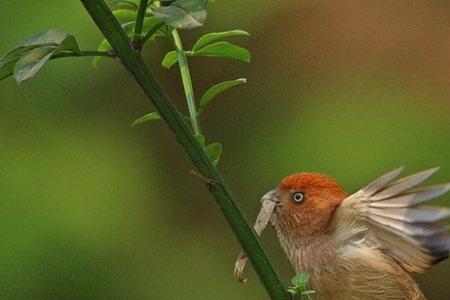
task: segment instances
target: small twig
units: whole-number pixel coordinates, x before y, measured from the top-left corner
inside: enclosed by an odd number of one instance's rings
[[[181,39],[176,29],[172,29],[172,35],[173,41],[177,54],[179,67],[186,99],[191,122],[192,128],[194,135],[200,135],[201,133],[200,124],[198,118],[198,113],[196,105],[193,87],[187,60],[182,44]]]
[[[72,57],[79,57],[98,56],[115,58],[115,54],[113,52],[109,51],[110,52],[102,51],[80,51],[74,52],[70,51],[72,52],[60,52],[52,56],[52,58]]]
[[[190,174],[205,182],[208,186],[208,187],[212,187],[218,183],[218,181],[214,179],[210,178],[208,178],[203,175],[197,171],[196,170],[192,170],[191,169]]]
[[[132,42],[133,46],[137,49],[140,49],[141,43],[141,37],[143,25],[144,20],[146,11],[148,4],[148,0],[141,0],[139,6],[136,21],[134,30],[134,34]]]
[[[141,38],[139,47],[142,48],[145,44],[165,23],[163,22],[158,22],[153,28],[149,30],[143,38]]]

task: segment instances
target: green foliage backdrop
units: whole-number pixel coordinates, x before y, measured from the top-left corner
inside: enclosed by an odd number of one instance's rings
[[[35,77],[18,88],[12,79],[0,83],[0,299],[265,299],[265,291],[249,267],[249,283],[243,285],[233,280],[232,269],[239,247],[207,191],[188,173],[192,166],[162,122],[131,128],[132,121],[153,109],[135,83],[119,65],[103,59],[95,70],[88,57],[52,61]],[[195,87],[202,91],[219,81],[237,76],[249,78],[246,87],[229,91],[209,108],[202,121],[206,134],[222,142],[224,151],[220,167],[248,215],[255,218],[261,196],[287,174],[302,170],[325,172],[340,181],[349,192],[354,191],[385,171],[404,163],[410,172],[437,165],[442,169],[430,182],[441,182],[450,180],[450,120],[449,75],[450,6],[440,1],[402,3],[359,1],[312,2],[291,0],[285,2],[217,1],[210,6],[207,28],[186,32],[185,47],[191,47],[200,33],[234,27],[247,29],[252,35],[241,42],[253,53],[252,64],[212,61],[205,66],[199,57],[190,60]],[[79,2],[29,1],[5,1],[0,20],[0,53],[4,53],[24,37],[48,28],[59,28],[76,35],[82,48],[95,48],[101,36]],[[175,67],[168,71],[160,67],[160,61],[170,47],[164,44],[148,51],[149,62],[179,107],[185,108],[183,91]],[[447,299],[450,292],[447,282],[450,263],[446,261],[417,279],[428,296],[434,300]],[[292,272],[270,229],[263,238],[269,252],[286,279],[292,278]],[[448,197],[438,203],[450,206]]]

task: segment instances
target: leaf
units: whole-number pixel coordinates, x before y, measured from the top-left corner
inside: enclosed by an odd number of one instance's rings
[[[207,0],[176,0],[168,6],[162,6],[153,8],[153,14],[161,20],[167,24],[176,28],[183,29],[190,29],[202,26],[206,20],[207,12],[206,13]]]
[[[2,80],[12,75],[14,70],[14,67],[18,60],[18,58],[14,58],[9,60],[3,59],[0,60],[0,80]]]
[[[79,52],[79,48],[78,44],[74,37],[60,30],[53,29],[48,31],[39,33],[21,42],[11,51],[7,55],[9,58],[9,70],[11,67],[11,57],[17,58],[13,73],[17,83],[23,82],[36,74],[51,57],[52,55],[61,51]]]
[[[222,145],[219,143],[214,143],[207,145],[205,148],[205,150],[210,160],[215,167],[218,163],[219,163],[222,152]]]
[[[158,18],[154,17],[145,17],[143,23],[143,32],[146,28],[146,30],[152,29],[153,27],[161,22]]]
[[[139,8],[132,3],[128,2],[124,2],[122,3],[118,3],[116,6],[119,8],[130,8],[136,10]]]
[[[217,40],[222,39],[227,37],[238,36],[249,36],[249,33],[245,31],[241,30],[230,30],[232,31],[219,32],[215,32],[206,34],[199,38],[192,48],[192,51],[196,51]]]
[[[167,69],[169,69],[176,63],[178,58],[177,57],[177,53],[174,49],[173,51],[168,52],[164,57],[162,61],[162,66]]]
[[[301,291],[301,295],[309,295],[316,294],[316,291],[314,290],[307,290],[302,292]]]
[[[59,44],[58,51],[63,50],[67,51],[76,52],[80,51],[78,44],[74,36],[70,35],[66,35],[68,36]]]
[[[300,287],[304,286],[308,283],[309,279],[309,277],[308,273],[301,273],[297,275],[291,280],[291,281],[294,286],[296,287]]]
[[[121,25],[124,30],[129,37],[133,35],[134,33],[135,21],[131,21],[121,24]]]
[[[51,57],[55,52],[57,48],[53,46],[46,46],[34,49],[29,52],[21,57],[17,62],[14,68],[14,77],[17,83],[20,83],[30,78],[36,74],[44,65]]]
[[[214,85],[207,90],[203,95],[200,101],[199,109],[198,110],[198,114],[201,114],[206,108],[211,101],[219,94],[233,87],[247,83],[247,79],[245,78],[241,78],[229,81],[225,81]]]
[[[14,49],[9,52],[2,58],[0,58],[0,80],[2,80],[12,75],[14,70],[15,65],[22,55],[29,51],[38,47],[40,46],[21,46],[19,47]],[[44,44],[47,45],[49,44]]]
[[[212,43],[192,53],[192,55],[197,56],[201,56],[220,57],[240,60],[242,61],[249,62],[251,58],[251,55],[249,51],[245,49],[228,42],[221,41],[221,42]]]
[[[70,51],[75,52],[79,51],[78,43],[72,35],[69,35],[63,31],[54,29],[48,31],[39,33],[32,36],[19,43],[0,60],[0,80],[5,78],[13,74],[17,82],[19,83],[35,75],[50,58],[54,54],[60,51]]]
[[[173,28],[169,25],[166,25],[162,26],[159,30],[159,31],[162,35],[167,37],[170,38],[171,38]]]
[[[130,5],[134,8],[137,9],[139,5],[139,0],[112,0],[112,2],[117,4],[119,6],[126,5]]]
[[[112,12],[116,19],[120,21],[118,22],[129,22],[137,19],[137,12],[132,10],[126,9],[117,9]]]
[[[111,51],[112,49],[112,48],[109,42],[105,39],[103,39],[100,43],[97,49],[97,51]],[[95,68],[97,67],[99,63],[102,58],[102,56],[95,56],[92,60],[92,64]]]
[[[53,43],[45,43],[43,44],[34,45],[22,46],[18,46],[10,51],[2,58],[0,60],[8,60],[17,59],[21,57],[24,54],[28,52],[33,49],[43,46],[57,46],[57,44]]]
[[[160,114],[157,112],[154,112],[147,114],[137,119],[133,122],[132,127],[134,127],[141,124],[146,122],[150,122],[158,120],[162,119],[161,118]]]
[[[140,0],[110,0],[114,3],[118,3],[116,4],[123,3],[129,3],[135,5],[139,5]]]
[[[160,22],[161,22],[158,18],[154,17],[148,17],[144,19],[142,31],[142,36],[145,36],[146,34],[147,33],[155,28],[155,27],[160,26]],[[167,36],[171,34],[167,34],[164,30],[164,27],[167,27],[165,26],[163,26],[153,34],[150,40],[155,40],[156,37],[161,36]]]
[[[30,46],[35,46],[50,45],[54,44],[62,48],[60,50],[80,51],[79,50],[77,43],[72,35],[69,35],[65,32],[57,29],[53,29],[48,31],[39,33],[19,43],[15,48],[16,49],[21,47]]]
[[[198,134],[196,135],[195,136],[195,137],[198,143],[203,147],[205,146],[205,137],[203,135],[199,134]]]

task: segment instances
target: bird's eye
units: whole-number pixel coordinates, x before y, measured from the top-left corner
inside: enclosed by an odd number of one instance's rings
[[[304,200],[304,194],[300,192],[295,192],[292,197],[295,202],[300,203]]]

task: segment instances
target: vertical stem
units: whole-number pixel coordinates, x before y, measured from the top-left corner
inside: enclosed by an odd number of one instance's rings
[[[141,0],[140,3],[137,14],[136,22],[135,24],[133,41],[134,45],[139,46],[141,38],[143,23],[146,11],[148,4],[148,0]]]
[[[197,141],[188,125],[184,122],[183,118],[143,60],[142,56],[133,48],[126,34],[123,29],[114,17],[106,4],[103,0],[81,0],[91,17],[113,48],[117,56],[126,68],[130,72],[161,115],[200,173],[204,176],[216,182],[207,187],[215,199],[230,227],[244,250],[272,300],[287,300],[291,298],[279,275],[261,244],[260,240],[242,213],[236,199],[218,171],[212,164],[201,146]]]
[[[150,39],[151,39],[154,34],[163,26],[164,26],[164,22],[160,22],[155,25],[147,32],[145,36],[141,38],[140,43],[141,48],[143,48],[146,42]]]
[[[198,116],[192,83],[189,69],[186,56],[184,52],[180,37],[177,30],[173,28],[172,35],[175,47],[177,52],[178,58],[178,62],[182,79],[184,89],[188,106],[189,113],[194,134],[195,135],[201,134],[198,118]]]

